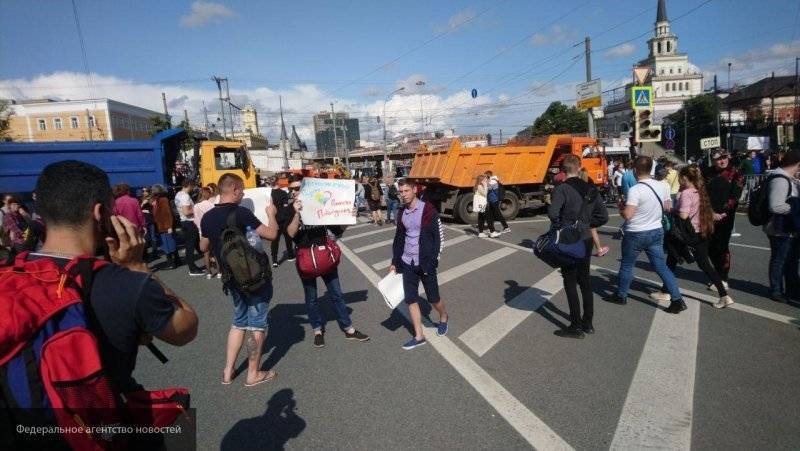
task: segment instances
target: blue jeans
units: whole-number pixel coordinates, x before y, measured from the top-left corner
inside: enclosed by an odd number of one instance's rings
[[[338,316],[337,320],[340,326],[343,330],[347,330],[353,325],[348,312],[341,289],[338,274],[338,269],[335,269],[331,272],[321,276],[326,286],[328,294],[333,304]],[[303,286],[309,322],[314,331],[319,331],[322,327],[322,317],[319,310],[317,293],[317,278],[312,279],[301,279]]]
[[[270,282],[268,283],[258,291],[249,296],[242,293],[235,289],[230,290],[233,300],[234,306],[233,327],[240,330],[261,331],[265,331],[267,327],[268,313],[268,306],[273,294],[273,288]]]
[[[678,300],[682,299],[674,274],[668,269],[663,247],[664,233],[662,228],[641,232],[632,232],[626,231],[622,240],[622,258],[619,275],[618,294],[625,300],[633,278],[633,269],[639,254],[644,251],[653,267],[658,274],[670,295],[672,300]]]
[[[398,200],[388,199],[387,202],[387,221],[389,221],[396,220],[398,204],[399,202]]]
[[[770,243],[771,252],[769,264],[769,272],[770,294],[774,296],[779,296],[784,295],[791,296],[797,296],[800,292],[800,276],[798,276],[798,262],[800,259],[800,239],[795,237],[768,236]]]

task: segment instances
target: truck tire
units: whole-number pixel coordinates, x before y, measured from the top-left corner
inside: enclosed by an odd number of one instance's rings
[[[500,205],[501,213],[506,220],[511,220],[515,218],[518,214],[520,209],[520,200],[518,196],[513,191],[505,190],[504,198]],[[476,219],[477,221],[477,214]]]
[[[474,193],[470,192],[466,192],[459,195],[454,210],[454,219],[458,222],[462,223],[477,224],[478,214],[472,210],[472,206]]]

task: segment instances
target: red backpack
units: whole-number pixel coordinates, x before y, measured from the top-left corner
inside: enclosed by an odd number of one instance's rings
[[[300,277],[304,279],[312,279],[329,273],[338,267],[341,257],[341,250],[337,243],[328,235],[325,245],[313,245],[309,247],[298,247],[296,250],[296,266]]]
[[[89,296],[93,274],[109,262],[89,257],[76,257],[61,269],[51,257],[27,261],[28,251],[16,256],[13,265],[0,268],[0,411],[6,410],[6,423],[17,431],[0,430],[1,442],[11,441],[11,449],[31,446],[31,440],[42,439],[20,431],[23,426],[57,426],[70,432],[57,437],[75,450],[127,449],[131,435],[114,433],[114,426],[145,427],[162,427],[172,425],[188,405],[189,395],[187,389],[175,388],[158,391],[140,391],[129,393],[115,393],[106,375],[100,355],[96,331],[103,333],[96,321]]]

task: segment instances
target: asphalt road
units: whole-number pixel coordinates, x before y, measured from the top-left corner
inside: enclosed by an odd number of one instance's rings
[[[428,331],[429,345],[408,352],[400,348],[410,335],[405,308],[389,311],[374,283],[387,272],[381,263],[390,257],[390,244],[380,244],[393,237],[393,227],[368,225],[352,226],[345,235],[340,277],[355,326],[373,337],[366,343],[348,342],[339,330],[332,309],[323,301],[327,322],[326,348],[313,348],[300,282],[292,263],[283,263],[274,273],[275,295],[271,304],[264,366],[278,372],[276,381],[245,389],[243,373],[229,386],[221,385],[225,341],[232,313],[231,300],[222,294],[220,281],[188,277],[185,267],[157,274],[195,307],[201,319],[199,337],[183,349],[159,344],[171,360],[166,366],[142,351],[135,375],[146,387],[184,386],[190,388],[198,416],[198,449],[524,449],[534,447],[541,449],[796,449],[800,443],[800,388],[800,306],[776,304],[765,297],[769,251],[765,235],[739,215],[734,241],[731,292],[736,308],[717,310],[709,306],[714,294],[705,289],[703,274],[694,266],[679,269],[677,275],[690,309],[676,316],[665,313],[646,295],[655,288],[645,280],[635,281],[627,306],[603,303],[601,299],[613,289],[620,256],[619,243],[611,237],[620,217],[613,217],[600,236],[613,249],[606,257],[592,259],[596,333],[582,340],[559,338],[552,333],[568,322],[566,300],[558,274],[534,257],[527,247],[548,225],[545,218],[531,213],[511,223],[512,232],[497,239],[477,239],[469,226],[448,224],[445,239],[454,243],[446,247],[440,263],[441,292],[451,316],[449,336],[441,338]],[[658,280],[642,255],[635,275],[643,279]]]

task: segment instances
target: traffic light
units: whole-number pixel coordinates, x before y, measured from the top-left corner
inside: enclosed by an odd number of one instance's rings
[[[653,125],[653,112],[651,108],[635,109],[636,114],[635,127],[636,142],[656,142],[661,140],[661,125]]]

